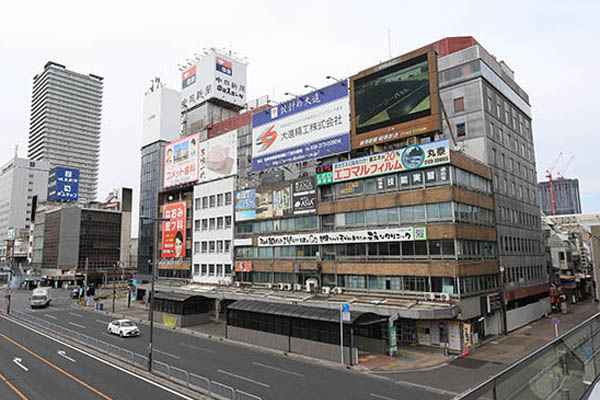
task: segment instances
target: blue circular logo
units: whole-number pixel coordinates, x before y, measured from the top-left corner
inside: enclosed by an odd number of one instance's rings
[[[419,145],[415,145],[410,147],[406,148],[402,154],[402,163],[407,169],[411,169],[420,167],[423,162],[425,158],[425,152]]]

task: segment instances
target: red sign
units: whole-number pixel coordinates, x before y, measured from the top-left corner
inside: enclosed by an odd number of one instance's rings
[[[163,221],[162,226],[163,228],[161,258],[185,258],[186,224],[186,203],[183,201],[181,202],[166,204],[163,207],[162,217],[169,220],[167,221]]]
[[[238,272],[251,272],[253,269],[253,262],[251,261],[236,261],[235,267],[235,271]]]

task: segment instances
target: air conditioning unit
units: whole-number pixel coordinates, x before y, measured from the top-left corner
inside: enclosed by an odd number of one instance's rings
[[[268,289],[272,289],[273,288],[273,284],[271,283],[267,283],[266,286]]]
[[[449,301],[450,299],[450,294],[446,293],[442,293],[440,297],[441,297],[441,299],[445,301]]]
[[[288,283],[287,282],[284,286],[284,290],[286,290],[291,291],[292,289],[292,284]]]
[[[343,290],[343,289],[339,287],[336,287],[332,289],[332,293],[337,294],[342,294]]]
[[[239,281],[235,281],[234,284],[235,287],[241,287],[241,282]]]
[[[293,285],[293,289],[294,291],[298,291],[302,290],[303,286],[300,284],[297,283]]]
[[[426,293],[425,295],[426,299],[431,300],[435,300],[436,296],[435,297],[435,293],[433,293],[429,292],[431,293]]]
[[[331,288],[326,286],[327,287],[322,287],[322,290],[321,290],[323,294],[325,294],[329,295],[331,291]]]
[[[285,286],[285,284],[283,283],[278,283],[277,285],[277,289],[282,290],[284,290]]]
[[[314,278],[310,278],[306,280],[306,291],[311,293],[317,291],[318,289],[318,280]]]

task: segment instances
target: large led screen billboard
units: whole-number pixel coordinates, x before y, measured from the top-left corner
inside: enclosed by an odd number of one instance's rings
[[[352,148],[359,148],[396,140],[402,138],[439,130],[440,122],[437,80],[437,64],[435,52],[426,48],[405,56],[401,56],[357,74],[350,79],[352,132]]]

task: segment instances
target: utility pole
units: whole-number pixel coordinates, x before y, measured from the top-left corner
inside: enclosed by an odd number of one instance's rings
[[[85,275],[83,293],[84,300],[86,303],[87,306],[87,297],[88,277],[88,271],[89,261],[89,257],[86,257],[85,268]]]
[[[116,288],[116,264],[114,264],[113,267],[113,289],[112,308],[112,312],[114,315],[115,311],[115,306]]]

